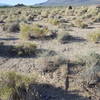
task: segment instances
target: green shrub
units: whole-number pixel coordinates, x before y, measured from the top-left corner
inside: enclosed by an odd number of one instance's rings
[[[95,43],[100,41],[100,31],[98,30],[97,30],[93,32],[88,34],[88,40],[91,41]]]

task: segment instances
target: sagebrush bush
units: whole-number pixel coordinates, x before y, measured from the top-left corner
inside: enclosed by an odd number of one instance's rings
[[[23,39],[27,40],[30,39],[31,30],[31,26],[27,24],[23,24],[21,25],[20,26],[20,38]]]
[[[54,25],[59,25],[60,23],[60,21],[54,18],[51,18],[47,21],[50,23]]]
[[[74,26],[81,28],[87,28],[89,26],[81,20],[77,19],[79,20],[76,19],[73,24],[74,24]]]
[[[19,23],[18,22],[14,22],[12,23],[7,23],[2,26],[3,30],[9,32],[19,32],[20,28]]]
[[[85,67],[90,67],[94,64],[99,61],[100,63],[100,55],[97,53],[94,52],[90,52],[86,55],[82,55],[78,56],[76,62],[79,64],[87,66]]]
[[[12,55],[23,56],[35,55],[35,53],[37,46],[35,43],[28,42],[24,42],[24,43],[19,44],[21,45],[16,45],[12,47],[9,51]]]
[[[88,40],[91,41],[95,43],[100,41],[100,31],[98,30],[97,30],[93,32],[88,34]]]
[[[59,67],[63,65],[67,64],[67,62],[66,58],[60,55],[53,55],[55,56],[51,56],[41,57],[35,60],[35,65],[36,67],[35,68],[39,71],[45,73],[49,72],[53,72]]]
[[[96,22],[100,22],[100,13],[96,16],[95,16],[93,21]]]
[[[68,32],[64,31],[60,31],[62,32],[58,35],[57,40],[61,43],[68,43],[70,40],[71,36]]]
[[[40,25],[34,24],[36,25],[32,25],[25,24],[21,25],[20,30],[21,30],[20,33],[20,38],[23,39],[27,39],[27,40],[33,37],[37,38],[38,37],[42,37],[47,35],[49,31],[48,28]]]
[[[42,37],[47,35],[49,31],[47,27],[40,25],[32,25],[32,31],[31,36],[36,37]]]
[[[94,52],[85,57],[84,61],[86,62],[86,66],[81,74],[82,80],[83,80],[82,84],[84,88],[84,89],[88,89],[88,93],[89,92],[91,91],[91,95],[95,94],[95,97],[96,95],[99,100],[99,93],[100,89],[99,91],[100,84],[99,86],[100,80],[99,82],[100,78],[100,54]]]

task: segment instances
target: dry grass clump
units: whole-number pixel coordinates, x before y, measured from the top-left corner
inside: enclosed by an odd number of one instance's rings
[[[27,40],[30,39],[31,30],[31,26],[27,24],[22,24],[20,27],[20,38],[23,39]]]
[[[71,37],[73,37],[66,31],[60,31],[62,32],[58,35],[57,40],[61,43],[68,43],[69,42]]]
[[[23,42],[25,43],[21,43],[20,45],[13,46],[9,51],[12,55],[23,56],[35,55],[35,53],[37,46],[35,43],[29,42]]]
[[[15,22],[11,23],[7,23],[3,25],[2,24],[3,31],[12,32],[19,32],[20,28],[19,23],[18,22]]]
[[[74,11],[76,10],[72,9],[66,8],[65,13],[66,16],[74,16]]]
[[[4,100],[8,100],[9,97],[10,99],[11,93],[12,95],[15,91],[17,94],[18,90],[18,87],[22,85],[22,84],[26,87],[30,84],[28,83],[35,82],[35,78],[31,78],[34,76],[30,76],[26,75],[28,76],[25,75],[13,72],[2,72],[4,73],[0,73],[0,98]]]
[[[59,20],[54,18],[50,18],[48,21],[49,23],[55,25],[59,25],[60,23],[60,21]]]
[[[74,26],[81,28],[87,28],[89,26],[81,20],[80,19],[76,19],[73,24],[74,24]]]
[[[48,28],[40,25],[35,24],[33,25],[26,24],[22,24],[20,28],[20,38],[23,39],[27,40],[33,38],[31,37],[37,38],[38,37],[42,37],[47,35],[49,31]]]
[[[31,36],[36,37],[42,37],[48,35],[49,29],[45,26],[40,25],[36,24],[38,25],[34,25],[32,26],[32,30],[33,34],[32,32]]]
[[[89,67],[90,67],[94,64],[99,61],[100,63],[100,55],[99,54],[94,52],[91,52],[86,55],[82,55],[78,57],[77,58],[76,63],[77,61],[77,64],[85,65],[87,69]]]
[[[98,30],[97,30],[93,32],[88,34],[88,40],[93,42],[96,43],[100,41],[100,31]]]
[[[90,55],[86,56],[84,61],[86,62],[86,67],[82,73],[81,73],[83,81],[83,83],[82,81],[84,89],[89,90],[87,91],[92,93],[90,94],[99,98],[99,94],[100,90],[99,91],[100,84],[99,86],[100,82],[99,79],[100,81],[100,55],[96,53],[91,53]]]
[[[47,9],[46,11],[42,11],[41,14],[42,17],[44,18],[48,18],[48,16],[50,13]]]
[[[93,21],[96,22],[100,22],[100,13],[96,16],[95,16]]]
[[[56,56],[52,56],[42,57],[35,60],[35,68],[39,71],[45,73],[49,72],[53,72],[57,69],[62,65],[67,65],[68,62],[67,61],[63,56],[55,55]]]

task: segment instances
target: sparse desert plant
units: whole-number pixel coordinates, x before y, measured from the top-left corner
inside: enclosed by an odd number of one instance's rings
[[[49,31],[47,27],[36,24],[32,25],[25,24],[21,25],[20,31],[21,29],[20,34],[20,38],[23,39],[27,39],[27,40],[33,37],[35,38],[40,37],[42,37],[48,35],[48,33]]]
[[[77,61],[76,59],[77,64],[85,65],[87,68],[90,67],[92,67],[90,66],[94,64],[99,61],[100,61],[100,55],[97,53],[93,52],[89,52],[87,55],[83,55],[77,56]]]
[[[42,17],[47,18],[49,14],[49,13],[48,9],[47,11],[42,11],[41,14]]]
[[[36,25],[32,25],[32,31],[31,36],[36,37],[42,37],[47,35],[49,31],[47,27],[41,25],[35,24]]]
[[[74,9],[70,9],[68,8],[70,7],[66,8],[65,13],[66,16],[73,16],[74,14]]]
[[[59,55],[56,55],[52,56],[42,57],[35,60],[35,65],[37,70],[43,73],[52,72],[53,72],[59,67],[62,65],[64,65],[68,63],[66,59],[67,58],[62,57],[64,56]]]
[[[74,26],[81,28],[87,28],[89,26],[81,20],[77,19],[76,19],[73,24],[74,24]]]
[[[31,30],[31,26],[27,24],[24,24],[20,25],[20,38],[26,40],[30,39]]]
[[[28,15],[27,18],[28,21],[34,21],[34,15]]]
[[[56,19],[51,18],[47,21],[50,23],[54,25],[59,25],[60,23],[60,21]]]
[[[100,22],[100,13],[96,16],[95,17],[93,21],[96,22]]]
[[[11,55],[23,56],[34,55],[35,55],[35,53],[37,46],[35,43],[27,42],[23,42],[25,43],[21,43],[20,45],[13,46],[9,51]]]
[[[26,77],[26,75],[13,72],[2,72],[4,73],[0,73],[0,96],[3,100],[7,100],[10,96],[12,94],[15,92],[17,92],[17,88],[23,84],[24,84],[27,89],[27,86],[30,84],[28,83],[35,82],[35,78],[32,78],[32,76],[28,76],[28,74]]]
[[[100,55],[96,53],[92,53],[87,57],[86,62],[86,68],[85,69],[81,74],[83,80],[82,84],[83,82],[83,87],[86,91],[87,89],[89,93],[90,91],[92,96],[93,95],[97,97],[98,99],[99,97],[99,93],[100,89],[99,91],[100,84],[99,86],[100,81],[99,83],[100,77]]]
[[[100,41],[100,31],[98,30],[97,30],[93,32],[88,34],[88,40],[91,41],[95,43]]]
[[[19,32],[20,28],[19,23],[18,22],[14,22],[12,23],[7,23],[2,26],[3,30],[9,32]]]
[[[71,36],[68,32],[64,31],[60,31],[62,32],[58,35],[57,40],[61,43],[68,43],[70,40]]]

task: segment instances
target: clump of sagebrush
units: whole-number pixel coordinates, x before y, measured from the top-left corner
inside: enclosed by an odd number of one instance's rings
[[[94,17],[93,21],[96,22],[100,22],[100,13]]]
[[[84,61],[86,62],[86,66],[84,70],[81,74],[83,80],[82,84],[83,83],[84,90],[85,89],[89,91],[91,91],[92,94],[96,94],[95,95],[93,95],[98,97],[99,95],[99,90],[100,92],[99,87],[100,80],[99,82],[100,78],[100,55],[96,53],[91,53],[90,55],[86,56]]]
[[[99,30],[95,30],[97,31],[94,31],[88,34],[88,40],[93,42],[96,43],[100,41],[100,31]]]
[[[9,32],[19,32],[20,28],[19,23],[18,22],[14,22],[12,23],[7,23],[2,26],[3,30]]]
[[[73,16],[74,14],[74,9],[72,9],[66,8],[65,13],[66,16]]]
[[[24,24],[20,25],[20,38],[22,39],[26,39],[24,40],[28,39],[26,40],[30,39],[31,30],[31,26],[27,24]]]
[[[63,65],[66,65],[68,62],[65,57],[64,57],[61,55],[53,55],[55,56],[51,56],[41,57],[35,60],[35,65],[36,67],[35,68],[40,72],[46,73],[49,72],[53,72]]]
[[[74,24],[74,26],[81,28],[87,28],[88,26],[88,24],[84,23],[82,20],[78,19],[76,19],[73,24]]]
[[[48,35],[49,29],[45,26],[40,25],[36,24],[37,25],[32,25],[32,32],[31,36],[36,37],[42,37]]]
[[[12,46],[12,47],[9,51],[11,55],[22,56],[23,56],[35,55],[35,53],[37,46],[35,43],[29,42],[26,42],[22,43],[18,45]]]
[[[0,73],[0,98],[3,100],[7,100],[10,96],[12,94],[15,92],[17,93],[18,91],[18,87],[22,85],[23,83],[26,88],[28,88],[26,87],[30,84],[28,83],[35,82],[35,78],[32,76],[26,75],[28,76],[25,75],[13,72],[2,72],[4,73]]]
[[[99,61],[100,63],[100,55],[98,53],[92,52],[90,53],[89,53],[86,55],[82,55],[78,56],[76,61],[78,64],[85,65],[87,67],[92,67],[90,66]]]
[[[49,20],[48,18],[48,22],[51,24],[55,25],[59,25],[60,23],[60,21],[59,20],[54,18],[50,18]]]
[[[42,37],[47,35],[49,31],[47,27],[40,25],[36,24],[32,25],[34,24],[31,25],[27,24],[22,24],[20,27],[20,38],[22,39],[26,39],[27,40],[33,38],[31,37],[37,38],[38,37]]]
[[[42,11],[41,14],[42,17],[47,18],[48,18],[49,13],[50,13],[47,9],[46,11]]]

